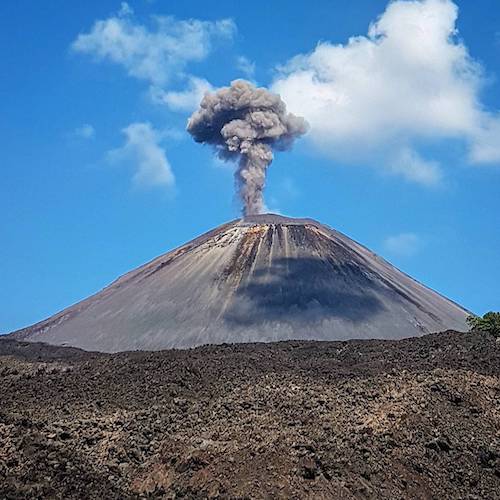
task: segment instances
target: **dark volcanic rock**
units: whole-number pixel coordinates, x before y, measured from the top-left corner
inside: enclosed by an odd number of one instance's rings
[[[125,275],[97,294],[40,323],[14,333],[14,338],[60,345],[69,345],[89,350],[109,352],[191,347],[196,345],[247,342],[269,342],[294,339],[311,340],[344,340],[358,338],[404,338],[447,329],[466,330],[467,311],[407,276],[367,249],[340,233],[309,219],[293,219],[270,215],[260,215],[228,223]]]
[[[296,341],[268,344],[210,346],[184,351],[100,354],[0,339],[0,498],[250,498],[325,498],[366,499],[500,498],[500,344],[486,335],[449,332],[398,341],[306,342]]]

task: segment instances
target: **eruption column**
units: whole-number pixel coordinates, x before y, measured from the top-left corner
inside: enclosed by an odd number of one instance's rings
[[[225,160],[239,160],[235,176],[237,190],[243,205],[243,215],[249,215],[261,213],[264,207],[263,194],[267,169],[273,159],[273,150],[286,150],[291,148],[295,139],[306,132],[308,128],[307,122],[302,118],[287,112],[285,104],[277,94],[273,94],[264,88],[257,88],[246,80],[237,80],[232,82],[230,87],[221,88],[216,93],[207,93],[201,102],[200,107],[189,119],[187,129],[196,142],[209,144],[215,147],[219,157]]]

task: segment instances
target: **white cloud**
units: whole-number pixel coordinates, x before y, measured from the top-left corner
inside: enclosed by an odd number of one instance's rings
[[[500,118],[485,112],[478,95],[485,82],[480,65],[471,58],[465,45],[456,38],[457,6],[450,0],[397,0],[390,3],[384,13],[370,26],[367,36],[351,37],[344,46],[321,41],[311,53],[297,56],[280,68],[272,89],[280,94],[291,111],[305,117],[311,124],[310,139],[316,147],[336,160],[369,163],[423,184],[435,184],[441,177],[439,164],[431,160],[423,160],[418,153],[420,145],[445,139],[464,140],[470,147],[470,161],[474,163],[500,162],[500,141],[496,140],[500,127]]]
[[[130,6],[127,2],[122,2],[119,9],[118,14],[119,17],[123,17],[132,16],[134,13],[133,9]]]
[[[192,76],[188,80],[187,89],[180,91],[166,91],[158,87],[152,87],[150,90],[151,96],[154,101],[165,105],[174,111],[179,111],[192,112],[198,107],[205,93],[214,91],[214,87],[206,80]]]
[[[89,124],[83,124],[75,129],[74,131],[74,135],[79,138],[84,139],[91,139],[95,137],[95,130],[93,126]]]
[[[384,248],[390,253],[396,256],[403,257],[410,257],[416,254],[419,250],[421,246],[421,241],[418,235],[410,232],[391,236],[384,241]]]
[[[470,160],[474,163],[500,163],[500,115],[488,115],[483,120],[482,127],[476,131],[475,130],[470,152]]]
[[[162,134],[153,128],[150,123],[138,123],[131,124],[122,130],[126,139],[125,144],[121,147],[108,152],[108,158],[111,163],[129,163],[135,167],[135,172],[133,176],[133,181],[135,185],[148,187],[153,186],[165,186],[169,187],[173,185],[175,181],[170,165],[165,152],[160,143],[162,138]]]
[[[164,16],[154,16],[152,29],[134,21],[132,9],[126,3],[122,3],[119,13],[104,20],[97,20],[89,32],[80,34],[71,46],[74,51],[93,55],[98,60],[107,60],[124,67],[129,75],[149,82],[155,85],[165,85],[174,77],[183,76],[187,63],[204,60],[211,50],[214,40],[219,39],[231,39],[236,31],[235,23],[230,19],[224,19],[212,22],[194,19],[182,20]]]
[[[243,56],[238,56],[236,60],[236,64],[237,68],[238,69],[243,72],[246,77],[251,79],[254,77],[255,71],[255,62],[250,61],[247,57]]]
[[[397,150],[392,158],[388,158],[386,165],[389,172],[400,175],[409,180],[423,185],[432,186],[438,185],[442,178],[442,173],[440,168],[438,162],[424,159],[415,151],[410,148],[402,148]]]

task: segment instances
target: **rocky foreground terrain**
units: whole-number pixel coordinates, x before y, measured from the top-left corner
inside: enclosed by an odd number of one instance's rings
[[[415,498],[500,499],[500,344],[486,335],[448,332],[400,341],[300,342],[213,346],[184,351],[101,354],[0,339],[0,498],[340,498]]]

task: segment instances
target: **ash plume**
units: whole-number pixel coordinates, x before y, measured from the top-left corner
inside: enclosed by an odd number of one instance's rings
[[[189,119],[187,129],[196,142],[214,145],[219,157],[225,160],[238,159],[238,164],[235,176],[237,190],[243,204],[243,215],[249,215],[261,213],[264,207],[263,194],[267,169],[273,159],[273,150],[286,150],[291,148],[295,139],[307,131],[308,125],[304,118],[287,113],[286,106],[279,96],[263,88],[258,88],[246,80],[237,80],[232,82],[230,87],[222,88],[214,93],[207,93],[201,102],[200,107]]]

